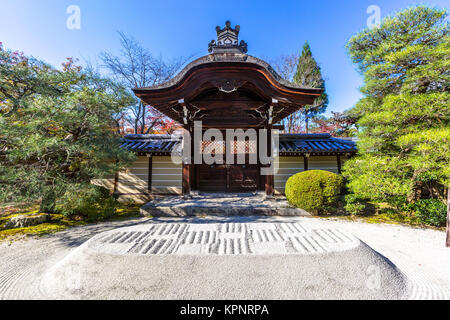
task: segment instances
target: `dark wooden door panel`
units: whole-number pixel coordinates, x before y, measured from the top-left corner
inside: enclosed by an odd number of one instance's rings
[[[246,165],[234,165],[229,167],[229,191],[234,192],[248,192],[257,190],[258,186],[258,182],[259,174],[258,168],[256,166]]]
[[[251,192],[257,190],[259,185],[259,166],[255,165],[198,165],[197,170],[197,179],[199,191],[210,192]]]
[[[227,189],[227,167],[223,165],[216,165],[212,166],[206,165],[198,165],[198,188],[200,191],[213,192],[225,192]]]

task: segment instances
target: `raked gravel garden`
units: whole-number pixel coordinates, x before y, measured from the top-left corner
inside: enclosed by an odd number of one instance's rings
[[[393,224],[376,224],[332,218],[286,217],[216,217],[200,218],[142,218],[118,221],[111,221],[77,227],[39,237],[28,237],[13,241],[1,241],[0,246],[0,299],[48,299],[48,271],[56,268],[72,255],[77,254],[77,250],[82,244],[102,232],[124,227],[140,228],[163,223],[167,225],[184,223],[191,224],[229,223],[238,224],[285,224],[314,225],[326,229],[337,229],[360,240],[381,255],[404,275],[407,282],[406,290],[401,299],[450,299],[450,255],[444,245],[445,234],[442,230],[425,229]],[[166,291],[159,296],[151,295],[151,291],[162,292],[156,287],[142,288],[153,298],[196,298],[203,290],[199,287],[196,295],[188,296],[181,290]],[[274,291],[263,298],[281,299],[297,299],[296,294],[282,293]],[[370,287],[370,281],[374,271],[369,268],[360,270],[361,274],[367,276],[368,286],[365,291],[377,290]],[[227,298],[234,299],[233,294],[228,293],[228,297],[219,292],[214,292],[209,294],[211,299]],[[93,298],[114,298],[100,291]],[[255,288],[255,292],[247,292],[248,296],[259,297],[260,293]],[[59,296],[51,298],[67,299],[75,296],[65,296],[58,290]],[[198,260],[190,260],[189,268],[196,268],[195,264],[202,261]],[[120,276],[112,272],[110,281],[119,280]],[[301,274],[286,274],[291,279],[301,278]],[[182,283],[196,279],[171,279]],[[151,260],[147,260],[145,268],[152,269]],[[342,269],[342,276],[351,278],[352,274],[347,274]],[[120,298],[136,298],[127,295],[126,291]],[[176,267],[168,265],[167,272]],[[244,261],[242,267],[248,268]],[[323,293],[320,298],[327,298]],[[330,290],[330,298],[334,297]],[[265,279],[269,283],[272,279]],[[220,282],[221,276],[216,281]],[[176,278],[176,272],[172,276]]]

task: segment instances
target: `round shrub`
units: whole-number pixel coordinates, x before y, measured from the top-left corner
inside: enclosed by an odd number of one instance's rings
[[[342,176],[336,174],[328,171],[316,170],[311,170],[307,171],[301,172],[290,177],[286,183],[285,192],[287,200],[290,204],[302,209],[316,213],[321,214],[336,208],[339,197],[343,184],[343,180]]]

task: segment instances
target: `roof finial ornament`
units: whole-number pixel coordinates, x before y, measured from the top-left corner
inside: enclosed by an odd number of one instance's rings
[[[237,25],[233,29],[231,26],[231,22],[226,20],[224,29],[218,26],[216,28],[217,37],[217,41],[213,39],[209,44],[208,51],[213,53],[226,52],[234,52],[247,53],[247,43],[242,40],[239,44],[238,37],[241,26]]]

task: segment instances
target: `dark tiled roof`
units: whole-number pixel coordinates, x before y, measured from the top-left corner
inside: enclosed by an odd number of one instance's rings
[[[124,143],[120,146],[139,153],[170,153],[178,148],[181,151],[181,136],[177,136],[154,134],[149,134],[145,135],[137,134],[132,134],[124,136]]]
[[[332,137],[330,134],[281,134],[279,142],[279,153],[331,153],[335,152],[339,153],[344,152],[353,153],[357,151],[355,142],[350,140],[341,139]]]
[[[335,138],[328,134],[280,134],[279,139],[279,153],[314,153],[318,154],[323,153],[354,153],[357,151],[355,142],[350,140]],[[125,135],[124,142],[121,146],[138,153],[170,153],[175,150],[181,151],[182,136],[158,135],[154,134],[144,135],[137,135]]]

